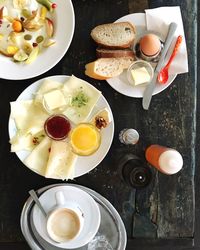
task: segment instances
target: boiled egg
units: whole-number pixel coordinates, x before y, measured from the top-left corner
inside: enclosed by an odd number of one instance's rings
[[[153,34],[148,34],[144,36],[140,39],[140,48],[141,52],[147,56],[153,56],[160,52],[161,47],[161,43],[159,38],[155,35]]]

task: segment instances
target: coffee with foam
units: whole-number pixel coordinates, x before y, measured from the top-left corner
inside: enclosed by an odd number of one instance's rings
[[[79,232],[81,227],[79,218],[77,214],[73,210],[66,208],[61,208],[57,209],[53,212],[50,215],[47,222],[47,230],[49,235],[54,241],[59,242],[66,242],[70,240],[74,239]]]

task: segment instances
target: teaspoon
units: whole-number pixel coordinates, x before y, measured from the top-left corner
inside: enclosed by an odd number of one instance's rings
[[[30,195],[33,199],[41,211],[44,216],[47,217],[47,214],[42,205],[41,202],[40,202],[38,197],[35,191],[34,190],[30,190],[29,193]]]
[[[168,80],[169,77],[168,70],[172,62],[175,57],[182,42],[182,37],[183,36],[179,35],[176,41],[176,43],[174,49],[170,58],[168,62],[164,68],[162,68],[158,75],[158,82],[162,84],[165,84]]]

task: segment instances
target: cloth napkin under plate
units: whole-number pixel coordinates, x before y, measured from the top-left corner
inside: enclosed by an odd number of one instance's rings
[[[149,9],[145,10],[146,16],[146,24],[147,30],[154,31],[157,33],[159,33],[161,37],[165,40],[166,37],[168,32],[169,25],[172,21],[173,22],[177,23],[178,26],[172,43],[166,56],[164,66],[168,60],[173,50],[178,35],[182,35],[183,36],[183,40],[178,52],[176,56],[169,69],[169,74],[177,74],[184,73],[188,72],[188,60],[186,44],[184,32],[183,24],[180,7],[179,6],[175,6],[173,7],[161,7],[153,9]]]

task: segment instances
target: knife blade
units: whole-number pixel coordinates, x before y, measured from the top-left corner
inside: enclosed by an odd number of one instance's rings
[[[170,23],[168,32],[164,47],[161,53],[161,55],[158,63],[155,69],[154,75],[152,80],[150,84],[148,84],[144,92],[143,98],[142,105],[145,110],[148,110],[151,101],[152,95],[156,85],[157,81],[158,74],[162,67],[164,62],[164,59],[171,44],[174,37],[173,36],[177,28],[177,24],[173,22],[171,23]]]

